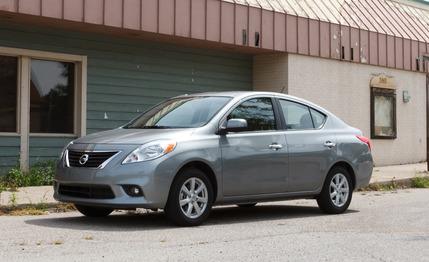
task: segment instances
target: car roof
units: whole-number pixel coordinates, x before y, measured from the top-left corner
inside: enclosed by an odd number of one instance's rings
[[[187,94],[179,96],[179,97],[188,96],[223,96],[235,98],[243,98],[249,96],[257,95],[278,96],[282,96],[286,97],[295,98],[295,97],[287,95],[283,93],[273,92],[253,91],[222,91],[220,92],[207,92],[199,93]]]
[[[251,96],[271,96],[275,97],[288,99],[294,101],[305,104],[321,111],[325,113],[331,114],[333,113],[331,113],[325,109],[309,101],[298,97],[289,95],[282,93],[277,92],[255,91],[224,91],[220,92],[207,92],[201,93],[187,94],[179,96],[177,97],[194,96],[220,96],[229,97],[240,100],[240,99],[245,98]]]

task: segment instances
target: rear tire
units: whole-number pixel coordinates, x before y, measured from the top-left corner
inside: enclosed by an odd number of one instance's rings
[[[76,209],[82,214],[88,217],[105,217],[111,214],[114,210],[115,209],[100,207],[88,206],[75,204]]]
[[[178,174],[171,187],[168,200],[164,210],[168,219],[176,225],[181,226],[197,226],[204,222],[208,217],[211,210],[214,197],[213,186],[205,173],[198,169],[193,168],[189,168]]]
[[[352,199],[353,190],[353,186],[352,182],[351,175],[345,167],[338,166],[331,169],[326,178],[321,192],[317,198],[317,202],[320,209],[324,212],[330,214],[339,214],[345,212],[348,208]]]
[[[244,204],[238,204],[237,206],[241,208],[249,208],[253,207],[257,205],[257,203],[248,203]]]

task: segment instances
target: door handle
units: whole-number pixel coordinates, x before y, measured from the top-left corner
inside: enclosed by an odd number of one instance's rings
[[[326,141],[324,144],[325,147],[332,148],[336,146],[336,144],[335,143],[330,141]]]
[[[278,151],[277,150],[283,149],[281,148],[284,147],[280,144],[272,143],[274,144],[270,144],[269,147],[270,149]]]

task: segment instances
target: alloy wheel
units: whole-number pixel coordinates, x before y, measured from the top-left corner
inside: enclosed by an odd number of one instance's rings
[[[194,219],[200,217],[204,212],[207,207],[208,199],[208,191],[206,186],[202,180],[196,177],[191,177],[184,182],[180,190],[179,198],[179,202],[180,208],[184,215],[189,218]]]
[[[329,188],[330,198],[333,204],[338,207],[341,207],[347,202],[349,194],[349,184],[347,179],[345,175],[341,173],[337,173],[332,177]]]

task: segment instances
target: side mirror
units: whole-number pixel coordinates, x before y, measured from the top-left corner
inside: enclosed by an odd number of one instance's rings
[[[219,132],[219,134],[224,135],[228,133],[229,132],[239,132],[246,131],[248,126],[247,124],[247,120],[243,119],[229,119],[226,124],[226,126],[223,125],[220,129]]]

